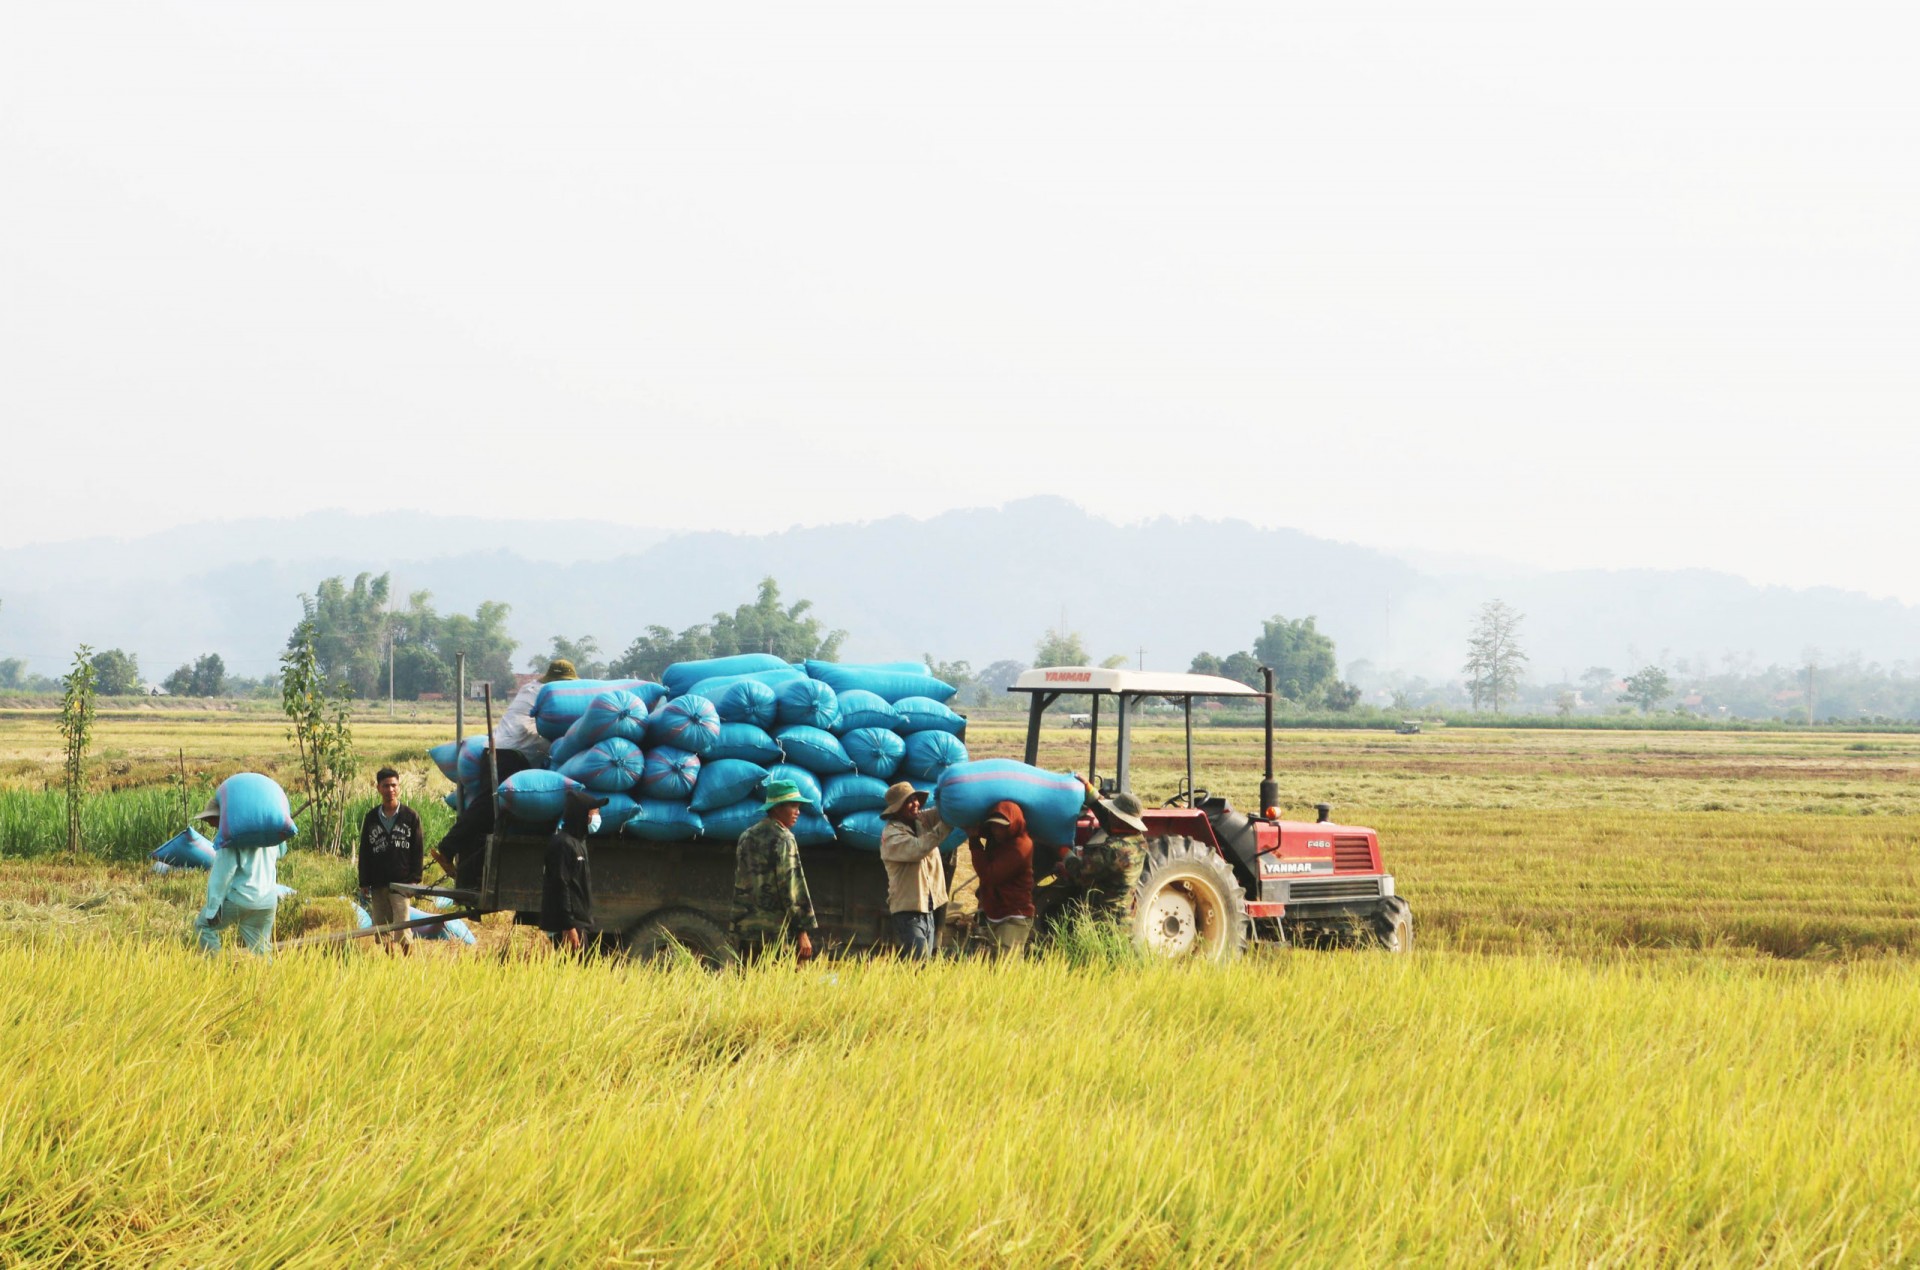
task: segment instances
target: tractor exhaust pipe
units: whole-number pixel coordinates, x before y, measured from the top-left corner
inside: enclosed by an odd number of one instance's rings
[[[1260,788],[1259,805],[1264,816],[1277,819],[1279,812],[1279,791],[1274,776],[1274,714],[1275,674],[1271,667],[1262,666],[1261,671],[1264,693],[1264,718],[1265,748],[1263,777]]]
[[[1325,823],[1329,822],[1332,808],[1331,804],[1322,802],[1315,804],[1317,819],[1317,823]]]

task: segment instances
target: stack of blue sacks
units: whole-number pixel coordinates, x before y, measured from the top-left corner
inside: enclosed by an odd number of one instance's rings
[[[956,690],[919,663],[852,664],[811,661],[794,666],[768,654],[744,654],[669,665],[658,684],[639,680],[567,680],[543,687],[533,710],[537,729],[552,741],[548,769],[517,773],[501,785],[501,811],[516,822],[546,827],[559,820],[567,788],[582,787],[610,800],[602,811],[601,834],[619,833],[653,842],[733,841],[763,815],[763,788],[769,779],[791,780],[810,801],[794,830],[802,846],[835,841],[877,852],[886,788],[901,779],[931,793],[946,770],[967,760],[964,718],[946,704]],[[484,738],[432,750],[442,771],[478,795]]]

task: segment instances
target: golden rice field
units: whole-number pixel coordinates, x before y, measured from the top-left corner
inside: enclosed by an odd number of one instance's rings
[[[1048,956],[1005,966],[844,961],[731,975],[529,956],[527,936],[398,960],[359,950],[202,961],[184,948],[197,880],[122,865],[0,860],[0,1264],[1077,1265],[1884,1265],[1920,1263],[1920,895],[1915,866],[1920,737],[1826,735],[1463,731],[1281,734],[1276,759],[1289,815],[1327,800],[1341,822],[1375,826],[1417,922],[1412,956],[1267,950],[1223,969]],[[284,760],[272,722],[152,717],[102,725],[129,778],[185,750],[207,777]],[[345,922],[346,865],[307,857],[290,860],[283,928],[322,929]],[[1208,729],[1197,742],[1198,781],[1250,805],[1258,782],[1258,733]],[[52,743],[41,719],[0,717],[0,784],[39,785]],[[368,721],[362,744],[406,763],[422,798],[445,787],[417,757],[446,726]],[[1156,797],[1172,791],[1184,756],[1177,730],[1142,735],[1136,783]],[[1084,768],[1085,733],[1050,733],[1042,762]],[[970,739],[977,754],[1014,754],[1016,730],[985,725]]]

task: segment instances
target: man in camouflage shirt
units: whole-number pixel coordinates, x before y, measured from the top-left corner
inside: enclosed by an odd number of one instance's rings
[[[792,827],[809,801],[791,780],[771,780],[766,785],[765,816],[742,835],[736,847],[733,929],[743,959],[752,962],[768,955],[781,955],[791,945],[798,965],[815,955],[811,935],[818,927]]]
[[[1133,896],[1145,864],[1143,844],[1130,844],[1123,840],[1146,832],[1142,805],[1136,796],[1125,791],[1103,800],[1089,783],[1085,806],[1093,811],[1104,833],[1067,857],[1059,868],[1064,879],[1072,884],[1092,915],[1123,921],[1131,912]]]

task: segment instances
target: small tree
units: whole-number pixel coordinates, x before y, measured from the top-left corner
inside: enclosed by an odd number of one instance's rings
[[[136,656],[115,648],[102,651],[93,660],[94,688],[100,695],[113,696],[137,695],[141,690],[141,680]]]
[[[1338,678],[1334,640],[1316,629],[1316,616],[1290,620],[1277,614],[1263,623],[1263,628],[1252,649],[1251,677],[1237,672],[1236,667],[1249,668],[1232,656],[1223,661],[1221,673],[1251,684],[1258,682],[1258,666],[1269,666],[1275,671],[1277,693],[1295,702],[1306,703],[1320,700]]]
[[[1499,714],[1502,700],[1512,698],[1518,691],[1520,669],[1529,658],[1517,643],[1517,630],[1525,616],[1496,598],[1484,605],[1469,636],[1469,658],[1462,670],[1469,676],[1469,687],[1475,711],[1484,700],[1490,702],[1494,713]]]
[[[1034,665],[1039,667],[1078,666],[1091,664],[1092,659],[1079,632],[1049,628],[1036,646]]]
[[[345,854],[345,806],[358,768],[350,728],[348,695],[329,696],[327,679],[322,671],[309,631],[281,656],[283,710],[290,721],[289,737],[296,742],[302,784],[306,792],[315,848],[334,854]]]
[[[572,663],[578,676],[584,679],[599,679],[607,677],[607,664],[599,659],[600,650],[596,639],[588,635],[573,640],[556,634],[552,638],[550,654],[534,654],[527,663],[530,670],[544,671],[551,661],[564,659]]]
[[[973,681],[974,675],[970,662],[964,659],[946,662],[937,660],[930,652],[922,656],[933,676],[955,686],[957,696],[963,696]]]
[[[1574,713],[1578,698],[1576,693],[1571,690],[1562,690],[1556,696],[1555,702],[1557,715],[1562,718],[1571,717]]]
[[[1663,700],[1672,695],[1670,679],[1664,669],[1654,665],[1648,665],[1625,680],[1626,691],[1618,700],[1637,703],[1643,713],[1648,713]]]
[[[83,644],[77,649],[72,669],[65,678],[59,725],[65,748],[65,784],[68,830],[67,852],[76,855],[82,850],[82,812],[84,802],[87,758],[95,712],[96,668],[90,647]]]

